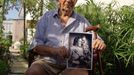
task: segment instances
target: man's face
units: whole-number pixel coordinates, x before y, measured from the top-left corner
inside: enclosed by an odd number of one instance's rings
[[[74,7],[77,1],[78,0],[58,0],[59,5],[61,10],[64,11],[68,12],[73,10]]]

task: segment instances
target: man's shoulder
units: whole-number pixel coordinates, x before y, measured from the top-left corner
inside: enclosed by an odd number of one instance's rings
[[[48,10],[50,11],[46,11],[44,14],[44,16],[50,17],[54,15],[55,12],[56,14],[56,10]]]

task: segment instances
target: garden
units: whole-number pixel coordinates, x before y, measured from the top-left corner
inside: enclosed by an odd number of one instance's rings
[[[86,3],[76,7],[75,10],[77,12],[87,18],[91,25],[95,25],[100,24],[101,28],[97,31],[98,33],[102,38],[105,42],[107,46],[106,50],[102,53],[102,61],[104,73],[104,75],[134,75],[134,71],[133,73],[134,67],[134,3],[131,5],[125,5],[120,7],[116,1],[112,1],[112,2],[108,4],[101,3],[96,3],[92,0],[85,0],[87,1]],[[25,10],[24,15],[25,17],[29,12],[32,16],[32,19],[30,23],[29,28],[31,29],[35,28],[36,23],[43,13],[43,11],[51,10],[55,8],[55,2],[51,0],[44,0],[49,2],[43,2],[43,0],[33,0],[35,1],[29,0],[25,0],[24,5]],[[0,75],[1,75],[1,73],[6,73],[9,69],[10,55],[9,51],[9,47],[11,44],[11,40],[10,40],[6,38],[2,37],[4,35],[2,31],[3,31],[2,27],[3,15],[2,15],[0,15],[0,24],[1,30],[0,35]],[[25,44],[22,45],[22,53],[27,60],[27,51],[29,44],[25,39]],[[0,13],[2,14],[3,12],[4,11],[0,10]],[[1,0],[0,2],[2,5],[2,1],[4,0]],[[13,0],[13,4],[15,1],[17,0]],[[98,72],[95,73],[98,75]],[[0,8],[0,9],[2,9],[2,7]],[[36,7],[34,6],[37,5]]]

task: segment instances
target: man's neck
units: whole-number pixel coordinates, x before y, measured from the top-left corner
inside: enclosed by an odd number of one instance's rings
[[[59,15],[61,23],[66,25],[66,24],[68,20],[72,14],[73,11],[68,12],[62,11],[64,10],[59,10]]]
[[[71,11],[66,11],[62,9],[59,9],[58,14],[59,12],[59,16],[61,16],[66,17],[66,16],[70,17],[72,14],[73,10]]]

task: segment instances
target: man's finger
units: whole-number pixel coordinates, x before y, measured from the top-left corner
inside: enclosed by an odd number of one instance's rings
[[[102,42],[100,43],[99,43],[98,48],[99,50],[103,50],[102,49],[104,46]]]
[[[100,40],[96,39],[94,43],[94,47],[92,48],[97,49],[98,49],[99,46],[101,42]]]
[[[95,41],[97,40],[94,40],[92,46],[93,50],[94,49],[97,42]]]

